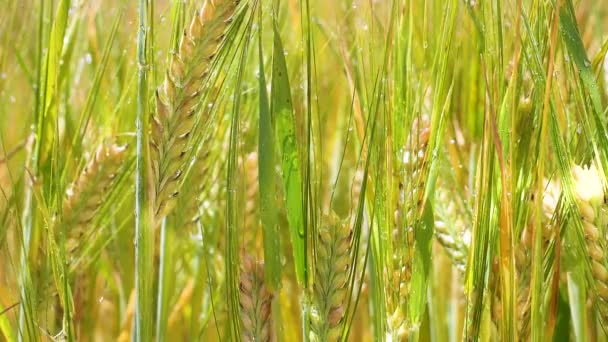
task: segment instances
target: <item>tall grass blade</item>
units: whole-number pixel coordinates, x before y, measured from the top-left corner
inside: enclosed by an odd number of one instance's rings
[[[275,289],[280,288],[281,272],[281,263],[280,258],[281,254],[276,252],[281,250],[281,247],[276,202],[276,192],[277,186],[275,182],[276,176],[275,165],[275,134],[270,110],[268,100],[266,79],[264,69],[264,58],[262,40],[262,25],[261,21],[262,11],[262,6],[260,6],[259,13],[260,18],[259,23],[260,27],[259,34],[258,50],[259,54],[259,89],[259,136],[258,151],[260,206],[260,214],[263,230],[265,275],[267,284],[270,288]]]
[[[305,258],[306,244],[306,238],[304,234],[304,216],[303,189],[300,154],[297,146],[296,125],[292,101],[291,91],[283,46],[276,22],[272,25],[274,29],[272,80],[270,112],[275,123],[276,140],[281,159],[281,166],[285,197],[284,202],[287,214],[292,247],[297,278],[299,283],[306,284],[307,275]]]

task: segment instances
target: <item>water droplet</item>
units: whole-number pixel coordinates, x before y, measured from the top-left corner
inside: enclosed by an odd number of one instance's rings
[[[86,53],[85,56],[85,63],[88,65],[92,64],[92,55],[90,53]]]

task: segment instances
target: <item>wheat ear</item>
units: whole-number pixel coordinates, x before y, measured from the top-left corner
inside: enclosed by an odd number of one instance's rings
[[[127,155],[127,146],[111,145],[102,144],[97,149],[94,155],[72,185],[68,188],[63,204],[63,216],[62,223],[68,230],[66,241],[66,250],[71,254],[79,244],[85,232],[85,227],[90,224],[116,180],[117,175]]]
[[[236,0],[217,0],[215,1],[206,1],[199,13],[194,16],[180,43],[178,52],[172,56],[163,85],[156,91],[156,112],[153,117],[150,143],[151,147],[154,184],[154,213],[158,219],[167,214],[173,204],[173,199],[177,196],[179,183],[187,162],[185,157],[199,103],[215,55],[224,40],[224,36],[237,4]]]
[[[211,152],[207,150],[203,151],[197,156],[193,165],[189,176],[192,181],[188,183],[192,186],[193,190],[189,198],[184,197],[186,200],[184,212],[187,225],[193,225],[202,219],[201,208],[205,206],[205,201],[210,194],[213,188],[213,180],[215,176],[215,170],[212,165],[211,160]]]
[[[466,239],[470,234],[470,228],[472,223],[468,217],[465,209],[462,203],[459,199],[454,200],[452,196],[456,195],[444,187],[440,186],[437,192],[435,200],[435,213],[437,218],[435,222],[435,237],[439,244],[443,247],[455,268],[463,275],[466,270],[469,250],[468,239]]]
[[[435,221],[435,236],[438,242],[442,245],[448,256],[451,260],[455,268],[463,275],[466,270],[469,248],[467,244],[464,240],[461,233],[456,230],[456,227],[450,226],[443,221]]]
[[[530,329],[531,301],[530,294],[531,264],[533,244],[533,232],[535,221],[535,213],[533,201],[528,204],[530,204],[531,209],[528,221],[521,234],[520,242],[515,250],[517,294],[517,320],[519,337],[523,340],[528,340],[530,335]],[[545,180],[545,192],[543,196],[543,209],[541,217],[542,231],[543,249],[545,251],[555,233],[551,221],[556,209],[561,190],[560,184],[554,181]]]
[[[388,312],[387,322],[389,331],[387,332],[388,338],[402,340],[407,336],[406,317],[404,313],[407,303],[412,273],[412,264],[414,249],[414,227],[420,223],[419,217],[422,210],[425,185],[425,175],[426,151],[430,134],[430,130],[428,116],[414,119],[411,133],[406,148],[406,152],[403,158],[406,179],[398,181],[396,208],[394,212],[394,222],[393,237],[394,255],[400,256],[392,259],[392,268],[387,275],[388,280],[387,284]]]
[[[271,303],[274,295],[267,288],[264,281],[264,268],[263,263],[255,262],[251,256],[244,256],[240,279],[240,293],[239,297],[240,305],[240,314],[242,334],[243,341],[255,341],[266,342],[271,341],[272,336],[271,309]]]
[[[347,285],[352,237],[352,231],[348,223],[342,222],[333,213],[326,217],[323,227],[319,230],[316,258],[315,278],[313,288],[310,333],[310,341],[338,341],[342,332],[342,321],[344,317],[348,286]]]
[[[600,227],[603,223],[603,219],[600,210],[604,203],[604,196],[603,185],[597,169],[593,166],[585,168],[575,165],[572,170],[575,182],[575,192],[578,203],[586,245],[588,259],[591,266],[591,271],[594,283],[592,287],[597,297],[595,301],[603,327],[608,323],[608,270],[607,266],[608,262],[606,252],[605,232]]]

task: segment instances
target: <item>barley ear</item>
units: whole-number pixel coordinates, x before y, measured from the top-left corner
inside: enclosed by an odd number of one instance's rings
[[[240,283],[239,287],[240,291],[239,299],[240,305],[240,314],[242,338],[245,341],[267,342],[272,340],[271,306],[273,295],[268,289],[265,284],[264,277],[264,267],[263,263],[255,262],[251,256],[244,256],[240,279]]]
[[[340,221],[334,213],[326,217],[323,227],[319,231],[316,260],[316,267],[312,298],[313,305],[310,315],[310,341],[337,341],[341,338],[343,318],[345,314],[346,302],[348,291],[348,274],[350,258],[350,251],[352,240],[352,230],[348,224]]]
[[[76,249],[87,231],[84,230],[92,221],[115,182],[117,177],[118,172],[123,164],[127,155],[127,146],[111,145],[102,144],[97,149],[94,155],[74,182],[66,191],[66,196],[63,203],[63,211],[62,224],[67,230],[66,249],[70,254]]]
[[[533,243],[533,231],[537,215],[533,201],[530,201],[530,213],[528,221],[521,234],[520,241],[515,250],[516,282],[517,284],[517,324],[519,337],[523,340],[528,340],[530,336],[531,294],[531,266]],[[543,251],[545,250],[554,237],[555,231],[551,221],[556,209],[561,189],[560,184],[554,181],[544,180],[546,192],[543,195],[543,210],[541,214]]]
[[[588,260],[591,267],[591,271],[593,278],[593,282],[590,293],[596,297],[595,303],[602,326],[606,327],[608,323],[608,261],[606,251],[605,232],[601,227],[603,220],[600,210],[604,205],[604,196],[603,185],[599,173],[595,166],[585,168],[575,165],[572,170],[575,182],[575,193],[581,219],[586,246]]]
[[[202,215],[201,210],[205,205],[203,196],[208,198],[213,188],[213,180],[215,176],[215,170],[212,165],[211,156],[210,151],[206,150],[200,153],[195,160],[190,175],[191,182],[190,183],[193,189],[192,197],[186,198],[184,213],[186,222],[185,223],[190,226],[201,220]]]
[[[420,217],[423,206],[427,164],[426,151],[430,134],[430,124],[428,115],[415,119],[412,125],[412,130],[405,148],[406,152],[403,159],[404,180],[398,177],[395,182],[398,188],[394,192],[396,196],[393,224],[393,256],[385,275],[387,282],[386,286],[388,315],[387,320],[389,330],[387,334],[389,338],[403,339],[407,334],[407,318],[404,312],[409,294],[412,273],[412,263],[414,252],[414,231],[416,226],[420,224]]]
[[[461,233],[456,230],[455,227],[450,227],[446,222],[438,220],[439,221],[435,221],[435,236],[437,240],[442,246],[451,260],[454,266],[463,276],[466,270],[469,248],[463,238]]]
[[[215,56],[223,42],[225,33],[236,7],[236,0],[217,0],[215,1],[206,1],[199,13],[194,15],[180,42],[178,52],[171,57],[163,84],[156,92],[156,111],[151,121],[150,145],[152,154],[152,167],[154,183],[154,195],[153,204],[154,214],[158,221],[170,211],[179,192],[179,186],[187,164],[186,153],[192,137],[192,129],[197,118],[198,108]],[[210,118],[206,115],[201,119],[201,126],[205,127]]]

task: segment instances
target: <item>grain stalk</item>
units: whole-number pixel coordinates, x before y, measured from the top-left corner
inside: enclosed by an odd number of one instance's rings
[[[348,274],[350,259],[350,252],[352,240],[352,231],[348,223],[340,221],[333,212],[326,219],[323,226],[319,231],[317,248],[315,276],[312,297],[312,308],[310,312],[310,338],[311,342],[324,341],[338,341],[342,333],[342,324],[345,313],[348,290]]]
[[[265,285],[264,276],[264,264],[260,262],[255,262],[251,256],[244,256],[240,278],[239,287],[240,293],[239,297],[242,340],[250,342],[269,342],[272,338],[272,327],[271,306],[273,295]]]
[[[237,4],[236,0],[218,0],[214,1],[206,1],[201,10],[192,19],[180,42],[178,51],[171,57],[163,85],[156,92],[156,112],[152,119],[152,126],[150,144],[152,155],[152,169],[154,184],[154,193],[153,208],[155,217],[159,220],[169,212],[179,191],[179,184],[187,165],[186,150],[192,138],[192,133],[204,89],[208,80],[214,58],[223,42],[225,34]],[[206,127],[209,117],[201,117],[201,127]]]

